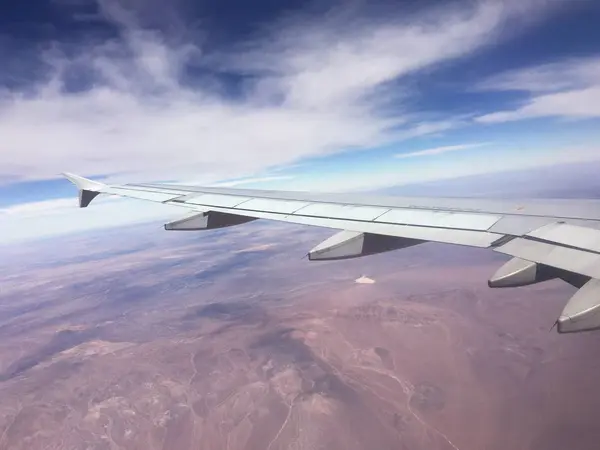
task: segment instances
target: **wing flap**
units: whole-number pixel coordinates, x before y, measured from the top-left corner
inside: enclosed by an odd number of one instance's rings
[[[382,222],[411,225],[417,225],[435,227],[456,229],[477,230],[482,231],[487,230],[500,220],[502,216],[497,216],[485,214],[467,214],[452,212],[428,211],[404,209],[390,209],[376,219],[377,222]]]
[[[271,199],[253,198],[244,203],[241,207],[246,210],[261,211],[288,214],[294,213],[299,210],[311,204],[310,203],[291,200],[279,200]]]
[[[544,241],[552,242],[560,245],[578,248],[593,252],[600,253],[600,231],[586,227],[572,225],[564,223],[553,223],[529,232],[527,236]]]
[[[581,249],[565,247],[554,243],[536,241],[524,238],[518,238],[496,248],[495,251],[520,258],[526,260],[543,264],[567,271],[581,274],[594,278],[600,278],[600,254],[585,251]]]
[[[490,226],[489,231],[497,233],[515,236],[522,236],[536,229],[549,224],[554,223],[556,219],[545,217],[537,217],[517,215],[508,215],[503,217],[491,227]]]
[[[372,221],[389,210],[389,208],[385,208],[359,205],[361,206],[327,203],[311,203],[306,206],[294,212],[295,215],[324,218],[353,220],[362,221]]]

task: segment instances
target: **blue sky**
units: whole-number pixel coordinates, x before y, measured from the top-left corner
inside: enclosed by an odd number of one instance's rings
[[[315,2],[220,1],[55,0],[0,5],[0,174],[0,233],[5,241],[65,232],[171,215],[163,209],[108,200],[99,202],[96,213],[75,210],[73,187],[56,175],[64,170],[113,182],[162,180],[286,189],[344,190],[367,189],[474,174],[600,159],[600,1],[534,0]]]

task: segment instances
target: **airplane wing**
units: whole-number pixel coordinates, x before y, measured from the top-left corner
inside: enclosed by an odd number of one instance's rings
[[[580,289],[567,303],[557,321],[557,332],[566,333],[600,329],[600,200],[492,200],[469,198],[382,197],[374,196],[187,186],[163,184],[139,184],[107,185],[65,172],[65,177],[79,188],[79,207],[87,207],[97,195],[106,194],[139,199],[183,207],[195,212],[191,216],[166,224],[166,230],[206,230],[242,224],[257,219],[266,219],[331,228],[340,231],[311,250],[308,255],[310,260],[331,260],[353,258],[404,248],[426,242],[435,242],[485,248],[514,257],[492,276],[488,283],[491,288],[518,287],[559,278]]]

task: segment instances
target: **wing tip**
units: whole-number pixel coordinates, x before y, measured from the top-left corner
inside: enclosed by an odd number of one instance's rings
[[[67,172],[63,172],[61,175],[63,176],[80,189],[85,190],[99,192],[103,187],[107,186],[105,184],[89,179],[82,177],[78,175]]]
[[[79,190],[79,207],[84,208],[88,206],[94,198],[100,194],[102,190],[106,185],[102,183],[95,181],[67,172],[63,172],[61,175],[63,176],[76,186]]]

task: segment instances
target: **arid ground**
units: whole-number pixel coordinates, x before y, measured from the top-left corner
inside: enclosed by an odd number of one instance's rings
[[[505,260],[492,252],[431,244],[367,258],[343,262],[309,262],[302,256],[332,231],[275,224],[255,223],[229,230],[194,233],[163,232],[156,224],[57,239],[24,247],[2,247],[0,294],[0,449],[230,449],[266,450],[285,449],[530,450],[597,449],[600,441],[599,412],[600,334],[559,335],[549,329],[574,289],[559,281],[513,290],[490,290],[485,281]]]

